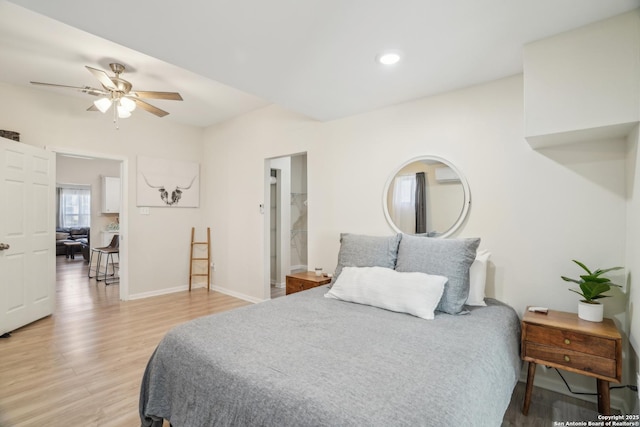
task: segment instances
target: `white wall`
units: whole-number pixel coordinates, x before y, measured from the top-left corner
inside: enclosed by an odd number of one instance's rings
[[[229,183],[210,176],[207,185],[213,196],[230,202],[226,208],[206,212],[214,226],[229,231],[214,246],[228,258],[218,269],[218,284],[259,299],[261,288],[262,218],[257,207],[263,201],[262,165],[265,157],[307,150],[309,181],[309,263],[332,271],[336,263],[340,231],[384,235],[392,233],[382,214],[382,190],[389,173],[406,159],[423,154],[438,155],[453,161],[468,178],[473,200],[470,215],[459,236],[480,236],[484,240],[481,246],[493,252],[494,275],[490,288],[493,295],[510,303],[521,312],[527,304],[549,305],[559,309],[575,310],[576,299],[559,279],[560,274],[574,274],[571,258],[579,258],[588,263],[619,264],[624,262],[624,249],[620,244],[625,232],[624,145],[622,141],[576,153],[554,150],[543,153],[532,150],[523,137],[522,77],[517,76],[492,83],[323,124],[310,122],[275,107],[270,107],[208,130],[206,135],[205,164],[243,164],[242,173],[228,172],[234,179],[234,191],[247,195],[241,198],[229,197]],[[594,248],[594,239],[601,244]]]
[[[264,160],[308,151],[315,147],[322,149],[314,132],[309,130],[315,128],[318,123],[303,116],[284,112],[279,108],[271,106],[250,113],[240,118],[206,129],[203,163],[207,165],[209,172],[206,177],[205,185],[208,190],[209,206],[205,211],[205,222],[212,225],[212,254],[216,267],[212,279],[214,286],[232,294],[255,301],[264,300],[264,278],[268,276],[268,265],[264,265],[264,218],[260,211],[260,204],[266,204],[265,180],[268,176]],[[308,177],[309,185],[313,178]]]
[[[531,143],[539,146],[560,141],[579,141],[596,134],[612,136],[624,136],[640,117],[640,8],[627,13],[535,42],[525,45],[523,51],[523,59],[525,82],[525,134]]]
[[[90,97],[80,98],[59,95],[33,88],[21,87],[0,83],[0,99],[11,101],[0,103],[0,129],[19,132],[24,143],[41,147],[61,147],[83,152],[100,153],[110,156],[123,157],[128,160],[128,207],[128,245],[129,294],[133,296],[142,296],[186,286],[188,282],[188,266],[191,226],[206,227],[202,221],[201,208],[150,208],[150,215],[139,215],[135,202],[136,155],[200,162],[202,158],[202,130],[194,127],[178,125],[151,115],[143,111],[136,111],[130,119],[120,121],[120,130],[116,130],[109,116],[85,111],[91,101]],[[206,205],[206,184],[201,189],[201,207]],[[201,173],[206,176],[207,166],[202,164]]]
[[[640,154],[640,129],[638,125],[628,137],[627,178],[627,187],[628,203],[627,207],[626,252],[625,265],[629,274],[627,278],[629,297],[627,309],[627,320],[625,326],[625,330],[628,335],[632,348],[628,349],[628,358],[626,365],[628,369],[628,377],[634,382],[634,376],[640,369],[640,361],[637,354],[640,350],[640,281],[638,277],[640,273]],[[629,394],[633,397],[637,397],[637,394]],[[637,405],[636,411],[640,410]]]
[[[559,277],[578,273],[570,259],[579,259],[590,265],[609,266],[625,264],[625,145],[623,140],[577,147],[570,146],[542,151],[533,151],[523,136],[523,80],[521,75],[328,123],[316,123],[273,106],[206,130],[205,163],[216,172],[206,177],[211,196],[227,203],[213,205],[205,212],[217,235],[213,251],[218,260],[215,282],[219,287],[256,299],[262,298],[263,266],[263,219],[257,206],[263,202],[264,158],[307,151],[309,198],[309,264],[332,271],[336,266],[340,232],[386,235],[393,233],[385,220],[382,209],[382,191],[389,174],[406,159],[425,154],[441,156],[453,162],[467,177],[472,192],[472,204],[469,217],[459,233],[459,237],[481,236],[483,248],[492,251],[489,294],[508,303],[522,313],[526,305],[542,305],[565,311],[576,311],[577,298]],[[606,314],[623,316],[624,308],[605,300]]]

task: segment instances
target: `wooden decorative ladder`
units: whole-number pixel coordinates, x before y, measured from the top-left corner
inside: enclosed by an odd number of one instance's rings
[[[194,241],[195,232],[195,228],[192,226],[191,235],[190,262],[189,281],[189,292],[192,288],[192,281],[193,277],[198,276],[207,276],[207,290],[210,291],[210,274],[211,270],[210,263],[211,256],[210,237],[210,227],[207,228],[207,241]],[[194,257],[194,247],[197,245],[207,245],[207,257]],[[193,262],[201,262],[206,260],[206,273],[193,273]]]

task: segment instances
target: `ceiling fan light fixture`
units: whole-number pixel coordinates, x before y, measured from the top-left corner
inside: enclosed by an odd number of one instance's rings
[[[31,81],[31,84],[64,88],[77,90],[83,93],[98,97],[87,110],[105,113],[113,106],[113,121],[118,129],[118,119],[128,118],[138,105],[144,110],[159,117],[164,117],[170,113],[141,100],[145,99],[157,99],[182,101],[183,99],[178,92],[142,91],[131,92],[132,84],[119,76],[125,71],[125,66],[118,63],[112,63],[108,65],[116,76],[110,76],[102,70],[88,66],[84,66],[100,83],[103,88],[96,88],[88,86],[72,86],[50,83]]]
[[[134,111],[136,107],[136,102],[131,99],[126,97],[122,97],[119,101],[120,107],[124,108],[125,109],[129,112],[130,112]]]
[[[118,105],[117,108],[118,118],[122,119],[127,118],[128,118],[131,116],[131,112],[126,108],[121,105]]]
[[[105,113],[110,108],[112,103],[110,99],[105,97],[101,98],[93,102],[95,106],[100,112]]]

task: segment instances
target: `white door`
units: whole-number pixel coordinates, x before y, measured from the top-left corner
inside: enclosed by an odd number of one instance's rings
[[[55,306],[55,154],[42,149],[0,137],[0,230],[0,277],[0,334],[6,333],[53,313]]]

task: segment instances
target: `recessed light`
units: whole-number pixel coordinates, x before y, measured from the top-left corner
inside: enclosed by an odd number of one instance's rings
[[[378,55],[377,58],[376,58],[378,62],[384,65],[391,65],[395,64],[400,61],[400,56],[398,53],[394,52],[388,52]]]

